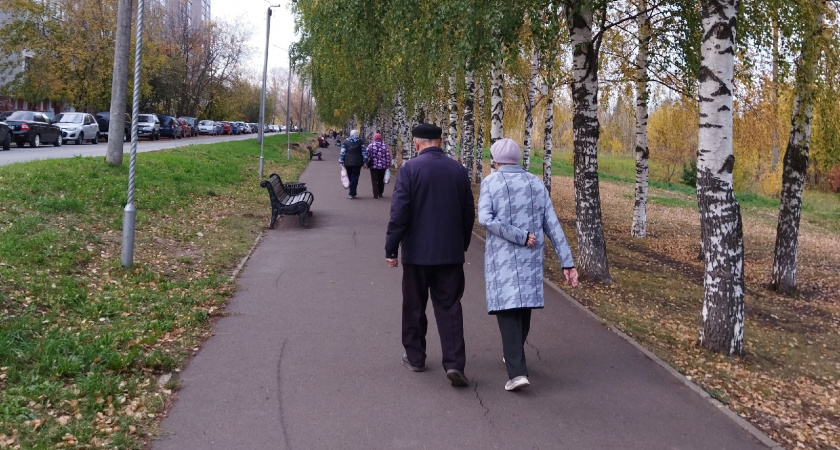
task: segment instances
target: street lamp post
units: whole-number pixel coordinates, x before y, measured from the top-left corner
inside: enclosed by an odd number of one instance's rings
[[[292,74],[292,65],[291,52],[289,52],[289,68],[287,86],[287,94],[286,123],[287,150],[287,160],[291,159],[290,158],[290,95],[290,89]]]
[[[127,203],[124,209],[123,238],[121,253],[121,262],[123,267],[130,267],[133,263],[134,242],[135,234],[136,210],[134,202],[136,158],[138,138],[138,126],[140,95],[141,64],[144,8],[144,0],[138,0],[135,59],[131,132],[131,140],[128,185]]]
[[[269,45],[270,27],[270,23],[272,12],[272,8],[280,7],[282,5],[270,5],[267,9],[266,40],[264,66],[262,82],[261,96],[259,118],[260,123],[258,124],[260,148],[259,177],[262,178],[264,173],[264,133],[265,111],[266,84],[267,82],[267,70]]]

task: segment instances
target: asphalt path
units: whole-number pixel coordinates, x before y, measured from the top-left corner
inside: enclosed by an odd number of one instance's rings
[[[105,157],[108,145],[105,141],[97,144],[86,144],[77,145],[73,143],[65,144],[58,148],[51,145],[42,145],[37,148],[32,148],[27,144],[24,148],[19,148],[13,143],[10,151],[0,151],[0,166],[14,163],[38,160],[80,157]],[[204,135],[191,138],[181,139],[162,138],[157,141],[149,141],[142,138],[138,143],[137,149],[138,153],[155,151],[192,145],[252,139],[256,139],[258,134],[245,134],[247,135],[217,136]],[[130,142],[123,144],[123,150],[126,154],[130,152]],[[266,136],[272,136],[282,133],[267,133]]]
[[[505,392],[506,375],[497,323],[484,309],[483,242],[475,237],[467,255],[464,306],[468,388],[451,388],[441,365],[440,345],[430,306],[427,372],[415,373],[400,365],[401,270],[385,267],[384,240],[393,182],[388,185],[385,199],[372,199],[368,170],[362,173],[358,199],[350,200],[340,184],[336,146],[324,151],[324,161],[312,161],[301,177],[315,197],[309,229],[303,229],[294,217],[284,217],[275,230],[267,230],[238,279],[238,287],[227,308],[228,315],[217,322],[215,332],[180,376],[181,390],[152,448],[157,449],[388,449],[490,448],[593,449],[763,449],[764,445],[678,379],[553,289],[546,288],[546,309],[535,311],[526,351],[532,387],[517,393]]]

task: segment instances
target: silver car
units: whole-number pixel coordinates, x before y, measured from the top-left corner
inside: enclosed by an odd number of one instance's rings
[[[217,135],[215,122],[210,120],[201,120],[198,125],[198,134]]]
[[[100,135],[99,132],[99,126],[94,117],[90,114],[75,112],[68,112],[56,115],[53,122],[56,125],[61,129],[61,135],[62,143],[66,143],[73,140],[77,145],[82,145],[86,140],[94,144],[98,143]]]

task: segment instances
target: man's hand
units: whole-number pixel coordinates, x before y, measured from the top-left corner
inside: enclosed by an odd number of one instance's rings
[[[534,246],[536,243],[536,238],[534,234],[530,233],[528,233],[528,234],[525,246],[526,245],[528,247]]]
[[[397,268],[398,266],[398,259],[394,258],[386,258],[386,263],[392,268]]]
[[[564,269],[563,272],[566,279],[572,287],[578,287],[578,271],[574,268],[570,269]]]
[[[367,164],[363,164],[363,169],[367,169],[368,168]]]

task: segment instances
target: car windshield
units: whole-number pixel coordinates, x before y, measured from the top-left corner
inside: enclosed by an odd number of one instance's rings
[[[67,123],[80,124],[84,122],[84,114],[78,113],[65,113],[55,116],[55,123]]]
[[[153,115],[144,115],[142,114],[138,116],[138,122],[151,123],[155,121]]]
[[[13,113],[7,117],[7,120],[33,120],[35,115],[31,112],[22,111],[18,111]]]
[[[214,123],[213,121],[205,120],[200,122],[200,125],[207,125],[211,126],[215,124]]]

